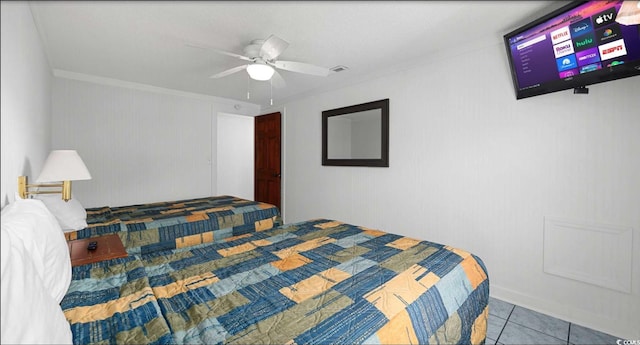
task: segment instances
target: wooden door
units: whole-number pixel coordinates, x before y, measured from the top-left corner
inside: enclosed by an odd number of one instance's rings
[[[281,198],[281,112],[268,114],[255,117],[255,155],[254,194],[255,200],[272,204],[280,208]]]

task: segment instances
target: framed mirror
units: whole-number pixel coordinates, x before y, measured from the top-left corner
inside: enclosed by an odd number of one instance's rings
[[[329,110],[322,112],[322,166],[356,166],[389,167],[389,99],[375,101],[341,108]]]

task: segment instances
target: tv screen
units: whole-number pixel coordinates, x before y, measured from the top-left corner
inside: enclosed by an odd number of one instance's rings
[[[541,18],[519,28],[505,35],[504,39],[509,59],[517,99],[570,89],[579,89],[592,84],[640,75],[640,1],[575,1]]]

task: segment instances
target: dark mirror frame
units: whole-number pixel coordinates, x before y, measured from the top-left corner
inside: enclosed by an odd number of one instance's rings
[[[389,99],[385,99],[351,106],[328,110],[322,112],[322,166],[356,166],[379,167],[389,167]],[[345,115],[375,109],[381,109],[381,159],[332,159],[328,158],[328,121],[329,117]]]

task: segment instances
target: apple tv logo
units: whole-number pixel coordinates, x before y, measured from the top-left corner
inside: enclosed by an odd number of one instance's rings
[[[596,24],[600,24],[599,25],[606,23],[606,22],[611,20],[613,16],[613,14],[604,14],[606,15],[599,16],[596,20]]]
[[[594,24],[594,27],[597,28],[605,26],[610,24],[614,22],[617,16],[617,12],[615,7],[611,7],[611,8],[596,14],[591,17],[592,20]]]

